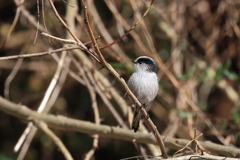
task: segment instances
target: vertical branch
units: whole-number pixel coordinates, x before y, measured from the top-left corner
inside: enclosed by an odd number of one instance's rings
[[[98,124],[100,124],[100,119],[99,112],[97,104],[96,95],[94,88],[89,81],[89,77],[86,77],[90,74],[89,70],[88,72],[84,66],[81,68],[80,66],[79,68],[82,76],[85,82],[85,84],[89,91],[92,103],[92,107],[94,114],[95,123]],[[91,150],[85,155],[85,160],[90,160],[93,155],[95,151],[98,147],[98,142],[99,136],[100,135],[96,134],[94,135],[93,136],[93,146]]]
[[[92,41],[95,49],[101,61],[103,66],[119,81],[132,99],[137,105],[139,108],[141,105],[141,104],[132,92],[131,92],[126,83],[112,67],[112,66],[108,64],[100,51],[93,34],[89,21],[87,11],[87,7],[85,4],[84,0],[81,0],[82,7],[84,11],[84,15],[86,24]],[[149,125],[154,133],[154,135],[159,145],[163,157],[166,158],[168,157],[166,151],[165,152],[165,147],[162,140],[161,141],[160,135],[156,127],[153,123],[149,117],[147,120],[148,115],[144,108],[139,109],[141,110],[142,115],[146,118]],[[153,1],[152,2],[153,4]]]
[[[12,71],[6,80],[4,86],[4,97],[9,100],[10,100],[9,92],[10,84],[11,83],[13,79],[16,75],[23,61],[23,59],[21,58],[19,58],[16,63]],[[24,53],[26,49],[27,43],[26,43],[22,49],[20,53],[20,55]]]
[[[13,23],[12,24],[9,30],[6,38],[3,42],[0,47],[0,49],[4,47],[5,44],[8,40],[10,36],[16,25],[19,18],[20,13],[21,9],[21,6],[17,6],[19,7],[17,8]]]

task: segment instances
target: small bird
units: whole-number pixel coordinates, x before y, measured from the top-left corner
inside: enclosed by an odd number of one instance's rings
[[[130,89],[133,93],[138,99],[141,103],[143,108],[144,106],[147,112],[150,108],[150,105],[156,96],[158,92],[159,87],[158,82],[158,78],[156,74],[156,65],[155,61],[151,58],[147,56],[140,56],[135,60],[133,61],[135,70],[133,74],[131,76],[128,81],[128,85]],[[135,107],[135,109],[132,122],[132,128],[136,133],[138,129],[141,117],[140,107]]]

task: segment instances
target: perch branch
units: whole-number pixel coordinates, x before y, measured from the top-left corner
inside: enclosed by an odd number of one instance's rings
[[[81,3],[83,9],[85,21],[90,35],[92,41],[95,49],[98,55],[103,66],[119,81],[127,92],[128,94],[137,105],[139,108],[141,105],[141,104],[132,92],[131,92],[126,83],[120,76],[112,67],[111,65],[107,63],[100,50],[94,38],[94,34],[93,33],[89,22],[87,10],[87,6],[85,5],[84,0],[82,0]],[[148,125],[150,126],[158,143],[159,146],[162,153],[163,158],[167,158],[168,157],[166,151],[165,152],[165,147],[162,141],[159,133],[156,127],[150,118],[146,118],[148,117],[147,111],[146,113],[145,109],[142,108],[140,109],[142,114],[147,120]],[[150,10],[152,3],[153,5],[154,0],[152,0],[151,4],[150,4],[149,8]]]
[[[83,133],[88,134],[97,134],[100,136],[111,138],[139,143],[143,143],[148,144],[148,143],[157,144],[156,139],[150,134],[138,132],[139,133],[135,133],[129,130],[111,126],[105,125],[98,125],[94,123],[73,119],[62,116],[57,116],[53,115],[45,114],[44,113],[40,114],[32,110],[25,106],[19,105],[11,102],[5,99],[0,96],[0,110],[8,114],[27,121],[31,117],[37,120],[45,122],[49,127],[51,127],[62,130],[74,131]],[[240,158],[240,149],[234,147],[221,145],[213,143],[209,141],[198,141],[205,149],[207,151],[212,153],[229,157],[236,157]],[[166,147],[172,149],[180,149],[185,146],[186,146],[189,140],[170,138],[166,137],[164,140]],[[189,145],[189,147],[194,148],[194,145]]]

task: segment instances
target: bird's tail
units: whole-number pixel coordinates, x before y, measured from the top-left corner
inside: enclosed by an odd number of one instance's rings
[[[140,107],[135,107],[135,109],[132,122],[132,129],[135,131],[133,132],[137,132],[139,127],[141,116]]]

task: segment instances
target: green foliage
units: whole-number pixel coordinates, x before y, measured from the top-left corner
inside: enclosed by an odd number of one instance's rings
[[[227,122],[228,121],[224,120],[221,125],[221,129],[224,130],[227,128]]]
[[[158,52],[159,56],[161,57],[162,61],[165,61],[169,59],[170,55],[169,53],[170,53],[169,49],[167,47],[169,46],[167,46],[169,44],[166,44],[166,47],[165,45],[163,49],[162,47]]]
[[[235,124],[240,124],[240,106],[236,107],[235,109],[233,109],[231,113],[232,113],[233,121],[234,119]]]
[[[201,82],[205,81],[205,80],[207,77],[207,70],[203,70],[205,71],[203,72],[202,73],[198,75],[198,79],[200,83]]]
[[[187,120],[188,116],[188,111],[184,110],[178,110],[177,112],[179,116],[183,118],[185,120]]]
[[[225,77],[231,80],[236,81],[240,80],[240,76],[236,73],[234,71],[230,71],[230,67],[232,64],[231,60],[228,60],[227,62],[223,64],[221,63],[217,69],[215,74],[214,79],[217,83],[219,81],[224,77]],[[178,77],[178,79],[182,80],[186,80],[191,78],[193,76],[196,69],[196,66],[194,65],[192,65],[188,71],[184,74]],[[208,68],[198,75],[198,77],[199,81],[201,82],[205,81],[206,78],[208,78]]]
[[[108,63],[115,69],[118,69],[123,70],[129,72],[133,72],[134,71],[133,67],[131,68],[127,67],[125,64],[116,62],[112,62]]]
[[[188,71],[189,72],[187,72],[184,74],[178,77],[178,79],[183,80],[190,79],[193,75],[196,69],[196,66],[194,65],[192,65]]]
[[[6,154],[2,152],[0,152],[0,159],[3,160],[13,160],[17,158]]]
[[[233,71],[229,71],[229,69],[232,63],[231,60],[229,60],[224,64],[220,64],[219,68],[216,70],[215,82],[216,80],[217,82],[221,80],[224,76],[231,80],[235,80],[233,81],[239,80],[239,76],[234,72]]]

